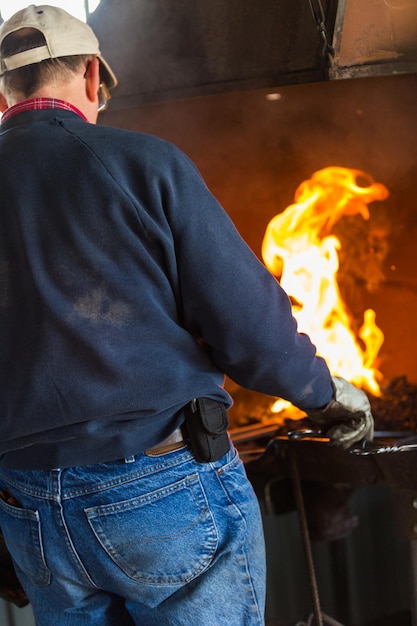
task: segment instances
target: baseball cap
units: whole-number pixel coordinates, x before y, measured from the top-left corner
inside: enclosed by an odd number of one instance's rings
[[[0,26],[0,74],[48,59],[66,56],[89,54],[95,55],[99,58],[101,79],[105,82],[108,88],[116,87],[117,83],[117,78],[101,54],[98,40],[90,26],[60,8],[47,5],[31,5],[17,12]],[[22,28],[34,28],[42,33],[47,43],[43,46],[29,49],[7,57],[3,56],[1,50],[3,42],[6,36]]]

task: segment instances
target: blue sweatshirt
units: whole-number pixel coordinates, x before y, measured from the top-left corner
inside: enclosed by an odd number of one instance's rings
[[[306,335],[298,333],[287,295],[238,234],[231,221],[206,186],[192,162],[172,144],[149,135],[90,124],[71,111],[49,109],[16,114],[0,126],[0,465],[17,468],[54,468],[109,461],[143,451],[164,439],[183,418],[181,408],[194,398],[205,396],[231,405],[231,399],[223,388],[224,374],[246,388],[284,398],[303,409],[324,406],[333,396],[329,370]]]

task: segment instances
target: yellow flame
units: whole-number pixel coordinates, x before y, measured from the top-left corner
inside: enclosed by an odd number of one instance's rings
[[[388,191],[384,185],[374,182],[369,175],[359,170],[337,167],[328,167],[314,173],[311,179],[303,182],[296,191],[295,200],[286,210],[273,218],[267,227],[262,246],[262,256],[267,267],[280,279],[280,283],[293,301],[293,313],[298,323],[299,330],[308,334],[317,348],[317,352],[326,360],[333,375],[341,376],[377,395],[381,394],[377,378],[381,376],[374,365],[383,340],[383,332],[376,326],[374,310],[365,311],[363,325],[356,338],[351,328],[352,317],[341,296],[337,281],[337,274],[339,267],[339,252],[341,245],[339,239],[331,234],[331,227],[344,215],[359,215],[364,219],[369,219],[368,204],[373,201],[386,199]]]

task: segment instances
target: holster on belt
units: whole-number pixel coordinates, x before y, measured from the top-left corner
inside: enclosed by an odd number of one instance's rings
[[[192,450],[197,461],[202,462],[212,462],[218,460],[228,452],[230,447],[229,437],[227,432],[228,424],[228,418],[226,408],[223,403],[207,398],[199,398],[194,400],[186,407],[185,412],[186,417],[185,421],[188,436]]]

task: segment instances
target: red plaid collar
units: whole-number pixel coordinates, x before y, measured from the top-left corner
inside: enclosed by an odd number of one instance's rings
[[[14,115],[19,113],[33,110],[56,109],[62,109],[73,112],[79,115],[84,121],[88,121],[84,114],[77,108],[65,101],[53,98],[33,98],[18,103],[6,109],[3,114],[1,119],[2,123]]]

